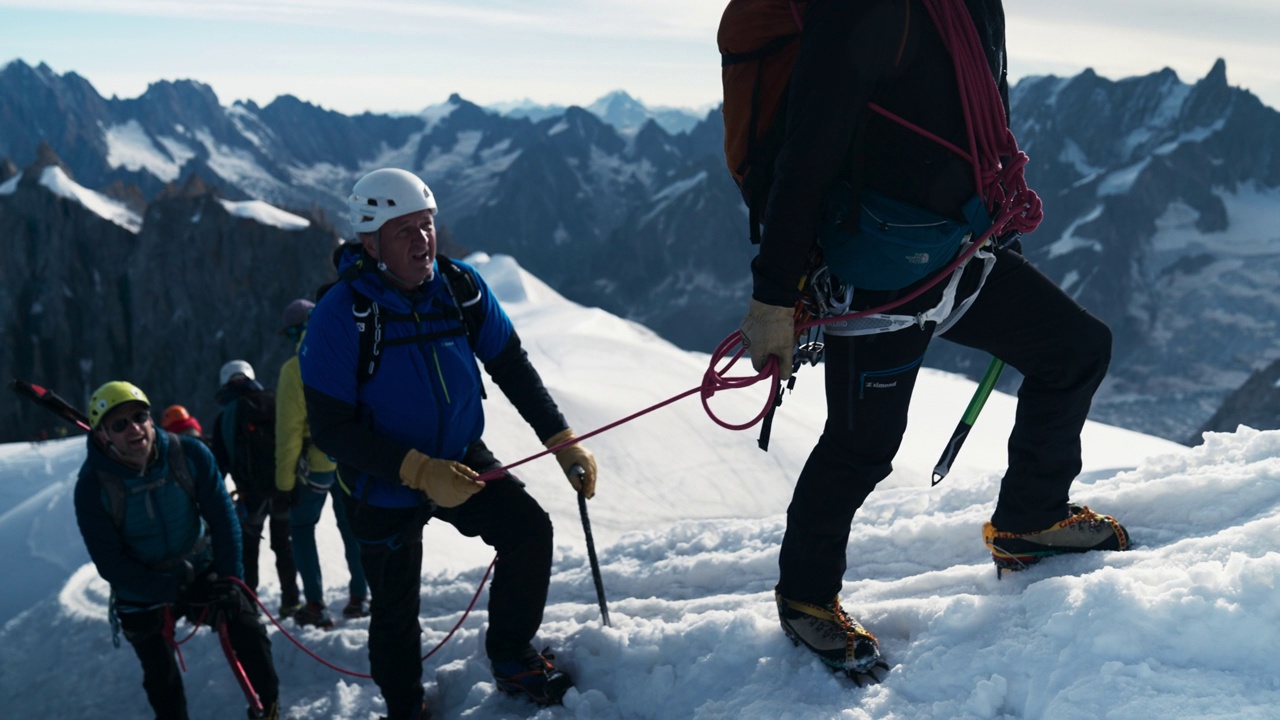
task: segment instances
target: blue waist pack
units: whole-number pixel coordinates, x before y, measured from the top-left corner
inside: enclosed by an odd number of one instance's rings
[[[821,230],[819,238],[827,267],[840,281],[857,289],[885,291],[908,287],[942,268],[953,259],[960,247],[970,235],[981,235],[990,227],[991,221],[979,196],[975,195],[962,207],[968,222],[954,220],[872,190],[863,190],[860,196],[859,216],[856,223],[850,222],[848,193],[841,193],[845,199]]]

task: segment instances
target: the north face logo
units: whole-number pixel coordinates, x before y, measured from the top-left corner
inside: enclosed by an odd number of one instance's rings
[[[930,259],[929,253],[920,253],[916,253],[906,256],[905,261],[911,264],[927,264]]]

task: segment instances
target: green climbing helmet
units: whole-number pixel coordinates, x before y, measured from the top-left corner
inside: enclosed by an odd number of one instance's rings
[[[88,415],[92,429],[98,429],[103,418],[113,409],[122,404],[130,402],[141,402],[149,408],[151,404],[143,391],[134,385],[126,381],[111,381],[104,384],[94,391],[90,398],[88,410]]]

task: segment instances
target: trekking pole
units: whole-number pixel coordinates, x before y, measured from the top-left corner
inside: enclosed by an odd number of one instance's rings
[[[583,491],[578,490],[578,505],[583,525],[591,570],[604,626],[609,627],[610,623],[605,594],[599,565],[588,515],[585,495]],[[570,468],[570,472],[577,475],[581,481],[586,471],[580,466],[575,464]]]
[[[9,386],[15,393],[32,401],[66,421],[79,427],[87,432],[91,431],[88,417],[54,392],[38,385],[15,379],[10,382]]]
[[[253,717],[260,717],[264,710],[261,700],[252,685],[231,644],[225,619],[220,618],[217,625],[217,631],[223,652],[239,685],[249,704]]]
[[[986,372],[977,387],[960,421],[954,431],[933,471],[932,486],[938,485],[949,472],[953,463],[1006,364],[994,356]]]

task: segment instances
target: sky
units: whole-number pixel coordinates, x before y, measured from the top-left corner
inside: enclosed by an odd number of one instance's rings
[[[212,3],[183,0],[0,0],[0,64],[16,58],[85,76],[104,97],[134,98],[156,80],[195,79],[211,85],[225,106],[242,99],[264,104],[285,93],[340,112],[415,112],[444,101],[452,92],[483,105],[530,99],[541,104],[584,105],[620,88],[648,105],[705,109],[716,106],[721,94],[715,34],[725,3],[720,0],[430,0],[222,0]],[[1252,90],[1270,107],[1280,107],[1280,48],[1273,36],[1280,23],[1280,5],[1271,0],[1224,0],[1214,3],[1185,0],[1015,0],[1007,3],[1011,78],[1040,74],[1073,75],[1088,67],[1113,80],[1171,67],[1188,83],[1205,76],[1219,56],[1227,61],[1229,83]]]
[[[1136,546],[1129,552],[1058,557],[998,580],[979,530],[993,509],[1014,410],[1014,398],[994,393],[948,478],[931,489],[929,472],[975,386],[970,380],[925,369],[895,469],[853,522],[843,594],[844,606],[878,636],[889,668],[878,685],[854,686],[787,641],[777,624],[771,594],[790,487],[822,424],[822,379],[807,367],[776,415],[769,453],[756,449],[756,431],[731,432],[711,421],[698,401],[688,397],[587,440],[601,467],[597,495],[589,505],[612,626],[601,623],[574,495],[552,459],[535,460],[515,471],[554,518],[556,552],[547,610],[538,640],[577,681],[561,706],[542,709],[496,692],[483,657],[484,601],[426,664],[427,696],[435,718],[578,720],[841,720],[929,718],[1170,718],[1271,718],[1280,702],[1274,652],[1280,641],[1280,430],[1210,434],[1196,449],[1090,421],[1083,434],[1084,466],[1071,498],[1122,519]],[[113,650],[106,615],[108,589],[89,562],[73,520],[72,487],[85,450],[80,437],[40,444],[0,444],[0,578],[0,693],[13,717],[138,718],[148,716],[137,662],[127,647]],[[678,350],[638,325],[568,302],[506,257],[472,257],[520,329],[527,350],[572,424],[584,434],[698,385],[709,356]],[[270,631],[286,717],[302,720],[373,718],[385,708],[372,682],[325,668],[273,627]],[[459,621],[493,554],[440,523],[427,526],[422,594],[425,654]],[[193,719],[236,717],[244,701],[209,630],[201,630],[182,648]],[[349,672],[366,673],[367,620],[350,620],[329,631],[283,627],[309,650]],[[514,409],[496,392],[486,402],[489,444],[509,464],[542,449]],[[336,614],[344,602],[347,575],[331,513],[325,510],[319,537],[329,611]],[[723,421],[744,422],[761,407],[760,386],[717,394],[708,403]],[[274,611],[280,599],[269,550],[263,547],[261,599]]]

